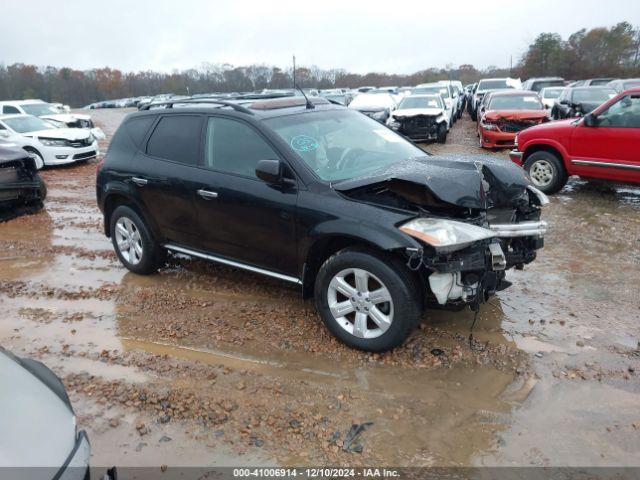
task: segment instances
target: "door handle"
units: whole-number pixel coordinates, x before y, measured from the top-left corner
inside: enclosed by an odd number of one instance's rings
[[[144,186],[148,184],[148,180],[143,178],[136,177],[132,177],[131,180],[136,184],[139,186]]]
[[[218,193],[217,192],[213,192],[208,190],[200,189],[201,190],[197,190],[198,195],[208,200],[209,199],[214,199],[218,197]]]

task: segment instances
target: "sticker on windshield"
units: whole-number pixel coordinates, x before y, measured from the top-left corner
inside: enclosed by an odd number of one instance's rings
[[[293,149],[300,152],[306,152],[316,150],[318,147],[318,141],[314,138],[307,135],[297,135],[291,139],[290,145]]]
[[[538,101],[537,97],[530,96],[528,97],[523,97],[523,100],[526,102],[533,103],[537,103]]]
[[[384,129],[377,129],[373,131],[384,139],[391,142],[400,143],[402,142],[402,138],[392,132],[392,131]]]

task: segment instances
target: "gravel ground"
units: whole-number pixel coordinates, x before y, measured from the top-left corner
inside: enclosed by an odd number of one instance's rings
[[[40,358],[64,379],[81,425],[91,436],[94,465],[356,465],[448,466],[459,465],[637,465],[640,448],[639,328],[640,190],[627,187],[600,187],[575,179],[553,199],[544,216],[552,228],[538,260],[523,271],[508,273],[513,285],[483,306],[470,343],[471,312],[426,312],[421,328],[400,348],[383,355],[354,352],[335,341],[323,327],[310,302],[301,300],[297,288],[246,272],[175,256],[159,274],[143,278],[128,272],[118,263],[109,240],[102,234],[100,213],[95,204],[95,162],[85,164],[43,171],[50,193],[43,212],[0,223],[0,337],[4,346],[18,354]],[[444,145],[424,145],[431,153],[484,153],[506,157],[506,153],[480,151],[472,122],[466,116],[455,125]],[[94,119],[110,137],[125,114],[119,110],[93,111]],[[373,422],[358,441],[350,443],[345,438],[352,425]]]

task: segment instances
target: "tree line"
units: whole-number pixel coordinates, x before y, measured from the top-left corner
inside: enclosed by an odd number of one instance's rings
[[[297,84],[302,87],[321,88],[398,85],[410,85],[446,79],[461,80],[465,85],[484,77],[516,76],[523,79],[535,76],[557,75],[569,80],[602,76],[623,77],[640,76],[640,31],[625,21],[609,28],[580,29],[564,41],[558,33],[540,33],[513,68],[489,67],[481,70],[469,64],[445,68],[428,68],[408,75],[380,73],[355,74],[342,69],[321,69],[317,67],[297,67],[295,74]],[[17,63],[8,66],[0,65],[0,99],[39,98],[43,100],[61,102],[76,107],[103,100],[150,95],[161,93],[189,94],[219,92],[237,92],[270,89],[291,88],[293,84],[293,70],[264,65],[236,66],[225,64],[204,64],[197,68],[167,73],[150,71],[126,72],[106,67],[84,71],[69,68],[43,67]]]

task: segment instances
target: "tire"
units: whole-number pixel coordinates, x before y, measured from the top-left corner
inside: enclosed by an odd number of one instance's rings
[[[444,123],[440,123],[438,126],[437,139],[437,143],[439,143],[443,144],[446,142],[447,132],[447,127]]]
[[[561,160],[553,153],[546,151],[538,151],[528,156],[524,164],[524,168],[527,172],[534,186],[546,194],[552,194],[558,192],[565,186],[568,176]]]
[[[127,269],[135,273],[146,275],[156,272],[164,263],[166,256],[166,252],[157,242],[141,216],[129,206],[121,205],[114,210],[110,219],[110,230],[112,243],[119,259]],[[119,242],[126,243],[125,247],[121,249]]]
[[[350,347],[371,352],[381,352],[389,350],[401,344],[420,322],[422,308],[422,296],[416,285],[419,284],[403,263],[392,257],[372,250],[350,248],[339,251],[324,262],[317,275],[315,285],[315,293],[316,307],[326,326],[333,335]],[[345,313],[336,317],[332,312],[341,304]],[[376,302],[368,293],[379,291],[380,301]],[[361,281],[356,283],[356,272]]]
[[[471,110],[470,114],[473,121],[477,121],[477,110]]]
[[[38,182],[39,184],[40,195],[40,199],[43,203],[45,201],[47,194],[47,188],[46,184],[40,175],[37,175]]]

